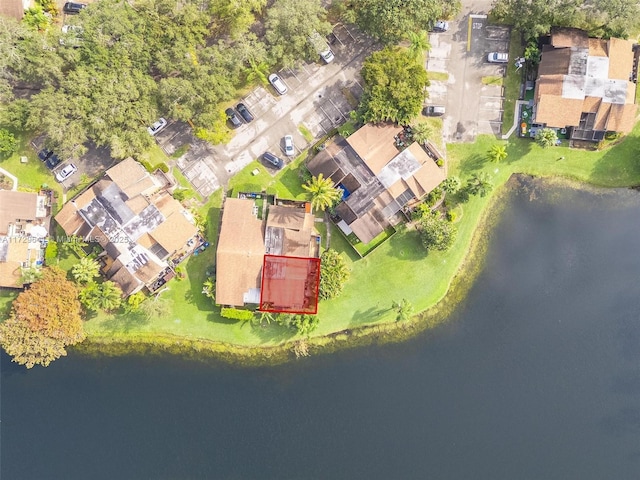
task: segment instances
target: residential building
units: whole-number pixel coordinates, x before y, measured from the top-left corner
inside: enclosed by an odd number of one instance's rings
[[[586,32],[577,29],[557,28],[552,31],[549,44],[543,47],[534,94],[533,126],[565,129],[569,138],[574,140],[601,141],[607,132],[627,133],[632,130],[637,112],[635,102],[637,57],[633,41],[615,38],[605,39],[589,38]]]
[[[0,16],[17,19],[17,21],[21,21],[24,15],[24,11],[31,6],[31,0],[0,0]]]
[[[140,164],[131,158],[127,158],[106,171],[104,176],[71,201],[65,204],[55,218],[67,234],[81,237],[88,242],[97,242],[104,250],[100,256],[103,266],[102,270],[106,278],[118,284],[126,296],[145,288],[154,292],[175,275],[174,268],[196,249],[200,248],[203,241],[191,215],[169,192],[170,185],[162,172],[151,174]]]
[[[217,249],[216,270],[216,301],[219,305],[238,307],[255,304],[261,306],[263,271],[263,265],[286,265],[288,261],[279,259],[318,259],[320,238],[314,226],[314,216],[309,203],[278,199],[261,194],[241,194],[239,198],[226,198],[224,202],[220,232]],[[295,270],[296,280],[302,279],[302,292],[298,295],[291,295],[284,300],[284,305],[272,305],[271,300],[262,299],[272,307],[262,310],[293,311],[302,311],[304,307],[304,275],[300,276],[301,269],[307,269],[311,272],[313,262],[304,262],[294,265],[290,263],[289,275],[285,267],[279,270],[279,281],[288,281],[295,282],[292,276]],[[312,300],[317,305],[317,294]],[[277,266],[269,270],[280,268]]]
[[[347,235],[354,233],[365,245],[388,228],[404,220],[402,212],[404,208],[415,203],[438,186],[446,177],[444,169],[436,164],[437,157],[432,150],[428,150],[416,142],[412,143],[406,138],[404,128],[391,124],[367,124],[343,141],[330,145],[311,159],[306,165],[314,177],[322,173],[325,178],[329,178],[344,191],[343,201],[336,207],[339,228]]]
[[[44,256],[50,221],[50,192],[36,193],[0,190],[0,287],[19,288],[23,287],[21,280],[22,272],[24,268],[38,267],[43,264]]]

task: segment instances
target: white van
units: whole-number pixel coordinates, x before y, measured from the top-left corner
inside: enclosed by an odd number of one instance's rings
[[[287,93],[288,89],[286,85],[282,79],[276,74],[275,73],[270,75],[269,75],[268,79],[271,84],[277,92],[281,95],[283,95]]]

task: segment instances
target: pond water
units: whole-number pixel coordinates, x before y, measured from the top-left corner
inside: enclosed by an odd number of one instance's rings
[[[245,369],[184,361],[176,358],[87,358],[71,354],[46,369],[23,370],[2,357],[0,471],[2,480],[55,479],[500,479],[640,479],[640,195],[629,190],[598,194],[532,187],[512,199],[493,235],[485,268],[466,299],[447,324],[405,343],[351,350],[276,367]]]

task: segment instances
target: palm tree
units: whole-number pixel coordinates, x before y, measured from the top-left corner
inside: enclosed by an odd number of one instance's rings
[[[333,181],[329,178],[323,178],[323,174],[321,173],[316,177],[312,177],[312,179],[301,186],[311,194],[311,204],[314,209],[323,211],[337,203],[342,197],[342,190],[333,186]]]
[[[84,284],[90,282],[99,275],[99,271],[100,267],[97,261],[88,257],[82,257],[79,262],[72,266],[72,274],[77,283],[81,283]]]
[[[207,297],[214,301],[215,299],[215,283],[213,279],[214,278],[209,277],[208,279],[203,282],[203,284],[202,293]]]
[[[408,32],[407,37],[410,43],[409,49],[409,55],[417,61],[424,58],[424,52],[430,49],[431,47],[428,39],[428,35],[426,31],[422,30],[418,32]]]
[[[461,186],[460,179],[456,176],[450,176],[443,181],[441,185],[442,189],[447,193],[453,195],[459,191]]]
[[[413,312],[413,305],[407,300],[403,298],[400,302],[392,301],[392,307],[396,312],[396,321],[402,321],[406,320],[410,318]]]
[[[468,180],[467,188],[470,194],[474,195],[478,195],[482,197],[486,196],[491,190],[493,186],[491,182],[491,176],[485,172],[481,172],[480,173],[476,173]]]
[[[269,71],[269,66],[265,61],[257,62],[252,59],[248,59],[249,67],[246,71],[247,81],[248,83],[252,83],[256,80],[260,81],[264,85],[268,85],[268,80],[267,75]]]
[[[494,144],[490,149],[488,153],[488,157],[490,161],[495,162],[499,162],[507,158],[508,154],[506,150],[506,145]]]
[[[103,283],[102,282],[100,290],[101,292],[100,304],[100,308],[106,311],[111,311],[117,309],[120,305],[122,301],[122,291],[113,281],[107,281]]]
[[[88,283],[85,288],[80,291],[79,296],[81,302],[86,309],[94,311],[100,310],[109,311],[114,310],[120,306],[122,299],[122,290],[113,282],[107,281],[101,284],[94,282]]]
[[[426,143],[429,138],[433,137],[435,132],[433,126],[427,122],[421,122],[412,126],[412,131],[413,139],[420,144]]]

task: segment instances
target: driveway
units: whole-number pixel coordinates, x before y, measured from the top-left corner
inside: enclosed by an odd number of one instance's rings
[[[450,22],[450,30],[444,33],[430,33],[431,48],[426,67],[428,71],[447,72],[449,76],[447,81],[431,81],[428,103],[445,105],[446,113],[443,119],[443,136],[445,142],[472,142],[478,134],[500,134],[502,119],[503,91],[502,86],[490,85],[483,85],[482,77],[504,76],[506,68],[504,64],[495,64],[487,62],[487,53],[496,51],[508,53],[509,43],[509,31],[506,27],[489,26],[486,17],[492,2],[482,1],[464,3],[462,12],[454,21]]]
[[[317,139],[346,120],[362,93],[359,74],[364,58],[377,47],[373,40],[340,24],[334,28],[335,38],[331,46],[336,58],[331,64],[307,63],[294,70],[286,68],[278,72],[288,87],[288,93],[281,96],[270,86],[259,86],[239,101],[245,104],[254,115],[255,120],[236,129],[233,139],[226,145],[213,146],[194,138],[190,126],[180,123],[169,124],[157,137],[158,143],[170,155],[186,142],[192,145],[187,153],[178,159],[177,165],[198,191],[205,197],[227,182],[232,176],[267,151],[271,152],[290,162],[283,152],[282,138],[288,134],[293,135],[296,151],[302,151],[311,144],[300,132],[301,125]]]

